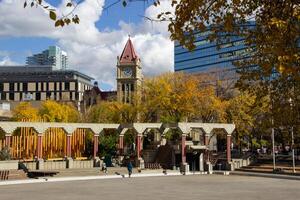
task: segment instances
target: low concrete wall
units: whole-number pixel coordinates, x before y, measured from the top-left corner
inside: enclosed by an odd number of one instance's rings
[[[71,168],[93,168],[94,166],[94,161],[92,160],[74,160],[73,163],[73,167]]]
[[[234,169],[238,169],[242,167],[247,166],[251,164],[251,159],[249,156],[248,158],[244,158],[243,160],[243,158],[239,159],[232,159],[232,163],[230,164],[232,164]]]
[[[23,165],[29,170],[36,170],[37,168],[37,162],[35,161],[29,161],[25,162],[22,162]]]
[[[18,161],[16,160],[9,160],[5,161],[0,161],[0,170],[18,170]]]
[[[67,162],[65,161],[45,161],[44,164],[44,170],[53,170],[66,169],[67,167]]]

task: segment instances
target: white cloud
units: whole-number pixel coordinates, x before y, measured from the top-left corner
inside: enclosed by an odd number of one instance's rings
[[[138,24],[130,24],[120,21],[118,30],[109,30],[100,32],[95,25],[95,24],[101,17],[104,0],[86,0],[78,6],[76,12],[80,18],[80,24],[68,26],[63,28],[56,28],[55,29],[46,12],[40,9],[32,8],[23,8],[23,0],[4,0],[0,2],[0,37],[24,37],[28,36],[32,37],[46,37],[58,40],[59,46],[68,53],[69,57],[70,65],[73,69],[79,70],[93,77],[101,82],[107,83],[115,87],[116,81],[116,57],[121,54],[129,34],[131,34],[132,40],[138,54],[141,58],[143,71],[145,76],[158,74],[164,72],[173,70],[173,42],[170,41],[166,23],[152,23],[146,20]],[[152,18],[156,17],[160,10],[171,10],[170,2],[162,0],[160,9],[153,6],[148,7],[145,11],[145,15]],[[65,14],[68,12],[62,3],[59,7],[60,11]]]
[[[0,66],[9,65],[10,66],[15,65],[19,65],[19,63],[12,61],[9,56],[4,56],[4,57],[0,59]]]

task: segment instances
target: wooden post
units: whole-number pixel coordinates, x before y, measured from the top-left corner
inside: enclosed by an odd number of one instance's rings
[[[67,157],[71,157],[71,136],[73,135],[69,134],[67,136],[67,143],[66,141],[67,146],[66,151],[67,149],[66,155]]]
[[[5,146],[9,148],[10,148],[11,141],[11,137],[13,136],[9,135],[5,135]]]
[[[228,163],[231,162],[231,135],[227,135],[227,161]]]
[[[138,133],[137,138],[137,158],[139,159],[141,156],[141,141],[142,135],[139,135]]]
[[[119,135],[119,150],[121,156],[123,154],[124,144],[124,135]]]
[[[185,145],[186,141],[186,135],[184,134],[182,134],[182,142],[181,147],[182,161],[183,164],[186,163],[186,143]]]
[[[37,159],[42,159],[43,155],[42,149],[43,151],[42,146],[43,146],[42,143],[43,139],[43,135],[42,134],[38,134],[37,149]]]
[[[93,154],[94,160],[97,156],[98,150],[99,139],[99,135],[94,135],[94,150]]]

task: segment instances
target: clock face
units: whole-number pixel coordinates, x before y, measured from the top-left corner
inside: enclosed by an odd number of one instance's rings
[[[123,71],[124,76],[127,77],[131,77],[133,73],[132,74],[132,69],[130,68],[125,68]]]

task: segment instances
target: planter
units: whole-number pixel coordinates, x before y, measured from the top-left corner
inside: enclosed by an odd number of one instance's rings
[[[0,170],[18,170],[18,160],[7,160],[5,161],[0,161]]]

